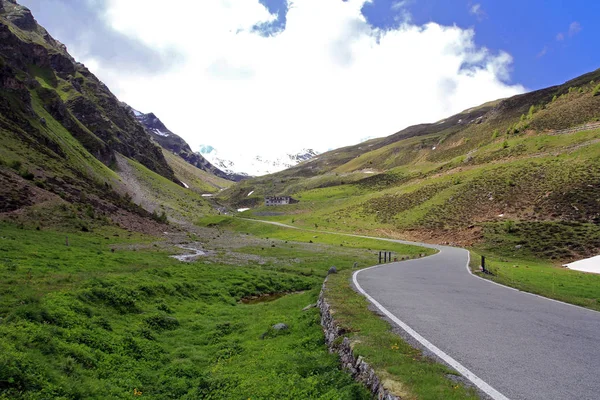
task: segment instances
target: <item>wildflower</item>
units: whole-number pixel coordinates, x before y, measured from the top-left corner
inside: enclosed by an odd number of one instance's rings
[[[136,388],[134,388],[134,396],[141,396],[142,394],[143,393]]]

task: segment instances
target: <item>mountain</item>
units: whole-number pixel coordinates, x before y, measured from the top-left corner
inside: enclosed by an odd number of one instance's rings
[[[277,214],[277,221],[283,221],[286,215],[299,226],[319,226],[325,229],[382,234],[410,239],[478,246],[503,255],[521,254],[526,256],[554,260],[566,260],[599,254],[600,248],[600,69],[560,85],[480,105],[440,121],[412,126],[389,136],[330,151],[265,178],[258,177],[238,184],[222,193],[222,198],[236,208],[253,207],[258,216],[266,212],[262,199],[266,195],[290,195],[300,200],[297,205],[267,209]]]
[[[33,102],[37,100],[48,114],[72,133],[87,150],[108,166],[115,161],[115,151],[135,159],[150,169],[172,180],[174,176],[158,148],[151,143],[144,131],[120,104],[114,95],[84,65],[77,62],[69,55],[65,46],[51,37],[46,30],[38,25],[29,10],[12,1],[2,0],[2,22],[0,26],[0,61],[2,88],[6,91],[2,108],[6,117],[8,112],[14,115],[14,109],[18,102],[24,117],[14,121],[24,131],[38,130],[34,122],[29,120],[35,114]]]
[[[131,113],[94,74],[70,55],[66,48],[37,23],[30,11],[12,0],[0,0],[0,217],[40,224],[71,224],[85,229],[110,222],[136,230],[163,231],[150,218],[163,223],[167,216],[177,218],[186,215],[198,215],[211,212],[211,206],[198,192],[186,189],[166,159],[161,148],[155,145],[145,129]],[[214,191],[219,190],[216,184],[206,185]]]
[[[200,153],[213,164],[230,173],[236,172],[247,175],[258,176],[270,174],[284,170],[315,157],[318,153],[311,149],[303,149],[298,152],[291,154],[287,153],[274,156],[267,157],[260,155],[252,155],[244,153],[231,154],[226,152],[222,153],[211,145],[200,145]]]
[[[200,154],[193,152],[185,140],[168,129],[156,115],[152,113],[144,114],[126,105],[123,105],[128,108],[134,117],[143,125],[150,136],[161,146],[165,149],[179,156],[192,165],[202,170],[221,178],[233,181],[238,181],[248,177],[241,174],[237,174],[229,171],[225,172],[213,165]]]

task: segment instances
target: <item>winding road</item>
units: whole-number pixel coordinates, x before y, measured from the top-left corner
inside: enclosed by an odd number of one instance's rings
[[[437,254],[425,258],[376,266],[357,271],[353,277],[355,286],[384,314],[410,336],[458,371],[493,399],[600,400],[600,313],[505,287],[472,275],[468,269],[469,253],[465,249],[377,238],[371,238],[406,244],[418,245],[439,250]],[[284,224],[261,221],[289,228],[296,228]]]
[[[354,275],[355,286],[375,305],[406,332],[460,372],[493,399],[600,399],[600,313],[505,287],[472,275],[467,268],[469,254],[465,249],[420,244],[440,251],[436,254],[426,258],[377,266],[358,271]]]

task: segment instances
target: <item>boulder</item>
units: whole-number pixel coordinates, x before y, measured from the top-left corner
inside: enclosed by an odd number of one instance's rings
[[[288,325],[287,325],[284,323],[279,323],[272,326],[272,329],[276,331],[280,331],[289,329]]]
[[[337,272],[337,268],[334,266],[332,266],[328,271],[328,275],[331,274],[336,274]]]

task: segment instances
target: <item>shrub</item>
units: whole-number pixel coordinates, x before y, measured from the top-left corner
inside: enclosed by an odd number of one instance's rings
[[[593,96],[597,96],[600,95],[600,84],[598,85],[594,88],[592,95],[593,93]]]
[[[112,286],[99,281],[94,284],[92,288],[80,293],[79,298],[84,301],[89,301],[103,303],[115,309],[123,314],[130,313],[138,313],[140,310],[136,302],[138,295],[136,291],[117,286]]]
[[[19,161],[13,161],[9,163],[9,167],[17,171],[21,169],[22,165],[23,164]]]
[[[495,130],[494,131],[492,135],[492,139],[496,139],[499,135],[499,130],[497,129]]]
[[[512,220],[508,220],[504,222],[504,228],[507,233],[514,233],[516,230],[514,222]]]
[[[144,319],[145,324],[149,327],[157,331],[173,330],[179,327],[179,321],[174,317],[162,314],[150,316]]]
[[[160,223],[166,224],[168,222],[168,218],[165,212],[163,210],[160,215],[154,210],[151,215],[152,219]]]

